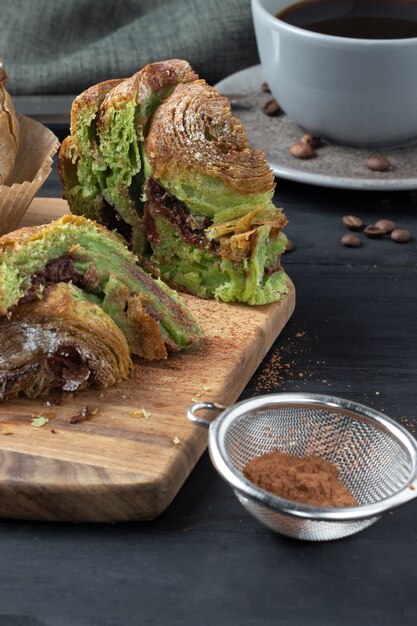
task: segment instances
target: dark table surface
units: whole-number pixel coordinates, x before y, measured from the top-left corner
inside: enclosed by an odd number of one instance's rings
[[[206,452],[167,511],[154,522],[113,525],[83,525],[0,521],[0,626],[53,626],[208,625],[356,626],[417,625],[417,500],[387,515],[370,528],[347,539],[325,543],[305,543],[272,534],[243,510],[229,487],[215,472]],[[338,241],[345,231],[340,218],[346,214],[358,214],[369,224],[380,218],[391,218],[417,235],[417,207],[407,192],[383,193],[334,190],[278,181],[276,203],[284,207],[290,222],[287,231],[296,248],[285,258],[285,267],[297,287],[297,303],[295,313],[244,391],[242,398],[274,391],[302,391],[347,397],[381,410],[415,432],[417,399],[417,240],[407,244],[365,239],[360,249],[343,248]],[[61,194],[55,171],[39,194],[47,197]]]

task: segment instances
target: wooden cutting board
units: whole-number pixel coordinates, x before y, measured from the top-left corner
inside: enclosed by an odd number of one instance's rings
[[[290,294],[282,302],[256,307],[205,301],[189,296],[183,297],[202,325],[205,335],[199,344],[187,351],[171,356],[165,362],[137,363],[132,378],[113,388],[80,392],[57,407],[44,400],[18,399],[0,405],[0,517],[70,521],[120,521],[153,519],[168,506],[195,465],[207,444],[207,431],[188,422],[186,415],[187,407],[195,401],[209,400],[228,405],[234,403],[293,312],[295,301],[295,289],[290,281]],[[39,224],[51,221],[69,210],[64,200],[37,198],[33,202],[21,225]],[[98,412],[86,421],[71,424],[68,420],[86,405]],[[30,422],[40,414],[49,420],[44,426],[36,428]]]

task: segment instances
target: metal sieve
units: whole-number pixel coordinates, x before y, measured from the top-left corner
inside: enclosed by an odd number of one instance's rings
[[[417,442],[408,431],[391,419],[371,408],[341,398],[300,393],[288,394],[282,393],[262,396],[243,401],[227,408],[215,403],[201,402],[191,405],[187,415],[190,420],[209,429],[209,450],[212,462],[219,473],[233,488],[241,504],[257,519],[272,530],[291,537],[312,541],[338,539],[355,533],[375,523],[384,512],[391,510],[417,497]],[[273,450],[278,450],[300,457],[313,454],[336,465],[339,471],[339,477],[359,502],[355,507],[318,507],[284,499],[258,487],[244,477],[242,471],[248,460]],[[220,415],[213,421],[197,415],[201,410],[220,411]]]

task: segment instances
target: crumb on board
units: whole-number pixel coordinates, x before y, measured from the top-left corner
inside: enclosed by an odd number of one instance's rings
[[[139,408],[141,409],[135,409],[131,411],[130,410],[130,415],[134,417],[136,417],[148,419],[152,414],[144,408]]]
[[[177,436],[175,436],[172,441],[174,445],[179,445],[181,442],[180,438]]]
[[[69,417],[68,422],[72,424],[77,423],[84,421],[88,419],[92,416],[98,413],[98,409],[93,407],[89,407],[88,405],[84,405],[77,413]]]
[[[56,434],[58,432],[53,428],[51,428],[50,431],[52,434]]]
[[[200,391],[195,392],[191,399],[192,402],[196,403],[201,401],[202,397],[206,392],[211,391],[211,387],[206,385],[202,385]]]
[[[34,416],[31,422],[31,426],[37,428],[43,427],[44,426],[49,422],[49,418],[46,417],[42,415],[37,415],[39,416]]]
[[[0,433],[4,436],[8,436],[13,435],[13,432],[9,431],[5,431],[7,432]]]

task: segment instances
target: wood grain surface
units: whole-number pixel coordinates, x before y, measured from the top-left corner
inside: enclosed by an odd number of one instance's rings
[[[163,362],[144,363],[137,360],[132,378],[118,386],[103,390],[87,390],[66,398],[59,406],[44,400],[29,400],[22,398],[2,404],[0,408],[0,517],[68,521],[120,521],[153,519],[168,506],[193,468],[207,444],[207,431],[189,423],[186,418],[187,407],[195,401],[212,400],[228,405],[235,402],[266,353],[292,314],[295,302],[295,290],[290,280],[290,295],[281,302],[259,307],[232,305],[183,296],[187,303],[202,325],[205,335],[198,345]],[[51,198],[34,200],[21,225],[46,223],[68,211],[65,201]],[[98,411],[86,421],[70,423],[70,418],[86,405]],[[31,424],[33,418],[40,415],[50,420],[38,429]]]

